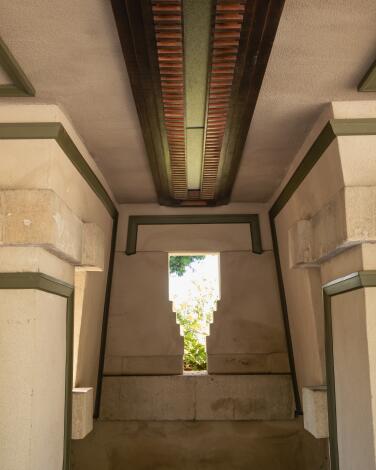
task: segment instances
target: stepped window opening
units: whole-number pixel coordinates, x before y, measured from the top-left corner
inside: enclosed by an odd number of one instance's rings
[[[210,334],[210,325],[213,321],[214,312],[216,308],[216,304],[220,297],[219,254],[182,254],[170,253],[169,258],[169,298],[173,303],[173,310],[176,314],[181,333],[184,337],[184,371],[205,371],[207,367],[206,337]]]

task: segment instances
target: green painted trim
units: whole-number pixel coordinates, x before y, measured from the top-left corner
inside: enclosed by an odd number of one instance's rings
[[[368,70],[366,74],[361,81],[358,86],[358,91],[361,92],[376,92],[376,59]]]
[[[341,294],[368,287],[376,287],[376,270],[364,271],[356,272],[344,277],[339,278],[323,286],[324,313],[325,317],[325,340],[326,362],[326,375],[328,395],[328,412],[331,467],[332,470],[339,470],[339,458],[338,447],[337,424],[336,400],[335,383],[334,360],[333,345],[332,318],[331,298]]]
[[[275,219],[285,206],[303,181],[332,142],[339,136],[364,135],[376,135],[376,118],[365,118],[363,119],[332,119],[327,123],[311,146],[277,199],[274,203],[269,212],[273,247],[275,258],[279,290],[284,323],[293,384],[296,406],[296,414],[299,415],[303,413],[301,403],[300,395],[298,387],[291,334],[288,316],[288,312],[280,259],[278,242],[275,223]]]
[[[33,123],[0,123],[0,139],[8,140],[17,139],[54,139],[58,144],[75,167],[107,209],[113,219],[118,212],[110,196],[75,144],[62,124],[58,122],[37,122]]]
[[[35,95],[35,90],[15,58],[3,40],[0,37],[0,65],[11,79],[13,83],[8,85],[9,84],[0,85],[0,97],[31,97]]]
[[[228,204],[240,166],[240,164],[259,95],[281,16],[282,16],[285,0],[246,0],[245,5],[245,12],[241,32],[239,47],[231,92],[231,101],[228,111],[225,133],[223,139],[215,198],[216,204]],[[216,4],[221,3],[217,0]]]
[[[73,369],[73,330],[74,324],[73,320],[74,314],[74,290],[72,286],[45,274],[37,272],[18,272],[16,273],[0,273],[0,289],[34,289],[60,296],[67,300],[66,315],[66,358],[65,381],[65,406],[64,429],[64,449],[63,470],[69,470],[70,466],[70,454],[72,421],[72,391]]]
[[[176,215],[154,216],[150,215],[138,216],[129,216],[128,223],[128,229],[126,249],[125,251],[127,255],[132,255],[136,253],[137,249],[137,238],[139,225],[170,225],[193,224],[249,224],[250,228],[252,244],[252,252],[258,254],[263,254],[259,218],[259,214],[201,214],[199,215]]]
[[[376,118],[366,118],[364,119],[332,119],[326,124],[312,145],[273,205],[270,211],[271,216],[275,218],[287,203],[301,183],[336,137],[341,136],[368,135],[376,135]]]
[[[295,402],[295,415],[298,416],[302,415],[303,413],[297,378],[293,348],[290,325],[289,322],[286,297],[283,280],[280,257],[275,224],[273,219],[269,212],[269,216],[272,240],[276,269],[278,287],[280,298],[283,322],[288,355],[293,389]]]
[[[98,420],[100,413],[101,396],[102,388],[103,376],[106,345],[109,313],[109,307],[110,303],[112,282],[115,253],[117,232],[118,220],[118,214],[116,214],[113,220],[112,236],[111,241],[110,255],[107,281],[105,297],[104,310],[102,324],[101,337],[98,372],[97,383],[97,389],[94,408],[94,418]]]

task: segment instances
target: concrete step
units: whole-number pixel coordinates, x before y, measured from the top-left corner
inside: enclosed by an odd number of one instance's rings
[[[286,374],[270,375],[209,375],[201,373],[172,376],[132,376],[104,377],[102,393],[101,414],[102,420],[146,421],[222,421],[285,420],[294,419],[294,402],[290,375]]]

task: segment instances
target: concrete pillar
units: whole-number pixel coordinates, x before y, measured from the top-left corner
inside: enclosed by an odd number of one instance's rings
[[[0,468],[10,470],[29,470],[33,469],[66,470],[69,466],[72,414],[73,340],[75,336],[75,386],[96,387],[100,331],[102,317],[113,215],[116,210],[103,178],[69,122],[56,105],[20,105],[8,104],[0,108],[1,131],[0,152],[3,156],[0,163],[0,448]],[[77,273],[78,284],[81,290],[76,306],[80,311],[74,336],[73,328],[75,270],[97,272]],[[92,415],[92,398],[85,407],[88,416]],[[84,431],[88,432],[91,427],[86,425]]]
[[[375,311],[376,307],[376,245],[363,244],[347,251],[321,266],[322,277],[325,283],[324,289],[326,326],[326,355],[328,390],[329,426],[331,443],[332,467],[344,470],[359,468],[376,469],[376,445],[374,437],[376,433],[376,410],[375,406],[376,386],[376,343],[375,339],[376,323]],[[353,272],[344,276],[344,272]]]
[[[299,388],[327,385],[330,444],[332,470],[376,469],[376,424],[375,391],[376,379],[374,372],[376,365],[375,337],[376,325],[374,313],[376,306],[376,226],[375,222],[376,174],[375,154],[376,142],[376,109],[373,102],[356,103],[332,103],[317,122],[292,167],[300,169],[291,178],[284,189],[285,199],[274,220],[278,240],[280,260],[298,377]],[[304,413],[309,412],[309,401],[305,400]],[[328,145],[328,129],[332,130]]]
[[[56,470],[68,468],[71,431],[71,412],[73,365],[73,324],[75,265],[82,269],[100,269],[103,264],[103,249],[93,250],[92,245],[99,237],[100,230],[92,224],[82,223],[78,218],[52,190],[19,190],[0,190],[0,213],[2,221],[0,256],[0,356],[1,360],[0,375],[0,454],[1,465],[8,469],[19,470],[38,468]]]
[[[0,277],[0,362],[0,458],[1,468],[12,470],[26,470],[38,468],[60,470],[69,462],[71,381],[73,293],[73,266],[40,248],[9,247],[0,249],[1,272]]]

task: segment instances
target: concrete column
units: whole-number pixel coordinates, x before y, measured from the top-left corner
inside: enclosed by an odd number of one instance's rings
[[[53,292],[46,292],[39,289],[38,284],[42,285],[44,275],[68,284],[73,284],[73,266],[40,248],[8,247],[0,249],[0,263],[2,272],[0,278],[0,467],[9,470],[24,470],[41,469],[62,470],[64,462],[68,461],[70,431],[69,423],[71,371],[70,363],[71,359],[71,324],[69,320],[67,306],[69,299]]]
[[[21,105],[7,103],[0,108],[0,121],[3,125],[0,146],[1,159],[0,166],[0,453],[0,468],[10,470],[66,470],[69,466],[69,445],[71,434],[72,365],[74,361],[74,386],[79,387],[96,387],[101,330],[113,220],[116,210],[111,193],[103,177],[67,118],[56,105]],[[92,415],[92,398],[85,405],[86,414],[76,414],[75,423],[80,435],[90,431],[88,416]],[[77,323],[73,325],[75,269],[79,295],[75,306],[77,310]],[[74,360],[72,342],[75,337]]]
[[[293,168],[297,168],[303,158],[307,172],[298,184],[286,186],[291,193],[275,219],[282,273],[298,377],[300,388],[327,385],[332,466],[333,470],[376,469],[376,448],[375,369],[376,365],[375,340],[376,277],[374,271],[376,267],[376,218],[375,214],[376,182],[375,148],[376,140],[375,120],[376,114],[374,103],[333,103],[319,120],[294,162]],[[322,145],[326,134],[321,132],[329,118],[334,137],[328,146]],[[316,151],[315,162],[310,160]]]
[[[327,371],[329,395],[329,422],[332,456],[335,468],[346,470],[358,468],[376,469],[376,409],[375,405],[376,387],[376,343],[375,339],[376,323],[375,311],[376,307],[376,276],[374,275],[376,266],[376,246],[372,244],[364,244],[353,248],[332,259],[321,266],[322,277],[325,284],[324,290],[326,294],[325,311],[327,327],[326,335],[327,351]],[[342,276],[346,272],[353,272],[353,274]]]

